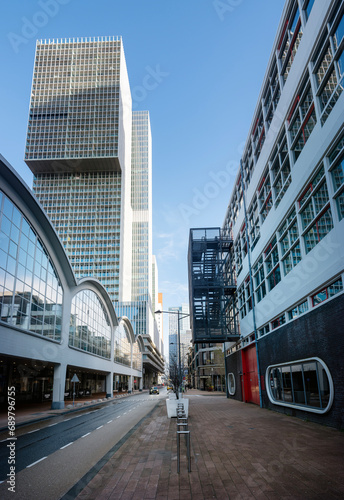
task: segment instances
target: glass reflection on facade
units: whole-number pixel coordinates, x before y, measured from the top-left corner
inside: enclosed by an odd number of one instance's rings
[[[129,340],[129,336],[126,329],[125,325],[121,322],[117,328],[116,327],[114,338],[114,361],[125,365],[130,366],[131,364],[131,344]]]
[[[133,369],[135,369],[141,371],[142,369],[142,353],[141,353],[137,342],[136,341],[133,345]]]
[[[108,314],[103,304],[97,294],[90,290],[83,290],[74,297],[72,302],[69,335],[69,345],[106,358],[110,359],[111,343],[111,327]]]
[[[327,411],[330,399],[330,389],[331,385],[324,365],[317,360],[306,360],[296,363],[270,367],[268,374],[269,386],[269,395],[273,403],[281,404],[286,403],[289,405],[305,406],[305,410],[311,408]]]
[[[63,292],[56,272],[47,252],[32,226],[18,209],[4,193],[0,191],[0,205],[1,209],[0,230],[0,314],[1,320],[7,323],[50,339],[61,341],[61,325]]]

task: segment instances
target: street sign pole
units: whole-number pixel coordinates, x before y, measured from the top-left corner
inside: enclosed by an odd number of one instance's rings
[[[74,406],[75,390],[75,384],[76,382],[80,382],[80,381],[77,376],[76,374],[76,372],[71,380],[72,383],[73,381],[73,406]]]

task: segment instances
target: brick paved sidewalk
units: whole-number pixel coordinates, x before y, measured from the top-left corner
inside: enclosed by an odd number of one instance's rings
[[[186,450],[182,439],[181,473],[177,475],[176,438],[176,419],[167,419],[165,401],[161,401],[151,416],[142,423],[98,473],[79,494],[78,500],[139,500],[154,499],[158,500],[263,499],[281,499],[324,500],[344,498],[344,435],[339,431],[303,421],[254,406],[205,394],[199,395],[191,391],[185,396],[190,398],[189,415],[189,427],[191,431],[192,471],[187,473]]]

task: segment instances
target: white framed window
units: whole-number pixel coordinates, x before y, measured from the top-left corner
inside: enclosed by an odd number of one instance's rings
[[[233,373],[229,373],[227,377],[228,385],[228,391],[231,396],[235,395],[236,390],[236,386],[235,377]]]
[[[329,370],[325,363],[319,358],[315,357],[285,363],[268,366],[266,370],[266,384],[267,392],[270,402],[276,405],[322,414],[328,412],[332,405],[334,396],[334,390],[333,381]]]

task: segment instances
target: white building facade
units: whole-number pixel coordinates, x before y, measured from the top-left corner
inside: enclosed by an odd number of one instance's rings
[[[344,3],[340,0],[322,0],[306,1],[288,0],[285,5],[256,107],[223,226],[223,233],[233,238],[234,248],[232,255],[237,278],[237,314],[240,327],[241,341],[227,346],[228,391],[231,397],[338,427],[343,425],[340,407],[344,389],[341,371],[343,344],[340,328],[343,318],[344,206],[344,98],[343,94],[344,58]]]
[[[98,280],[90,277],[77,279],[64,248],[47,215],[32,193],[4,158],[0,156],[0,238],[1,242],[0,279],[0,330],[2,391],[0,401],[5,404],[7,400],[7,387],[15,386],[17,401],[51,401],[53,408],[63,408],[67,400],[72,398],[73,387],[72,378],[76,374],[79,381],[76,386],[77,397],[103,393],[107,397],[112,397],[115,391],[132,391],[135,379],[138,389],[142,387],[142,353],[144,349],[143,340],[139,335],[136,339],[129,318],[117,318],[110,296]]]

